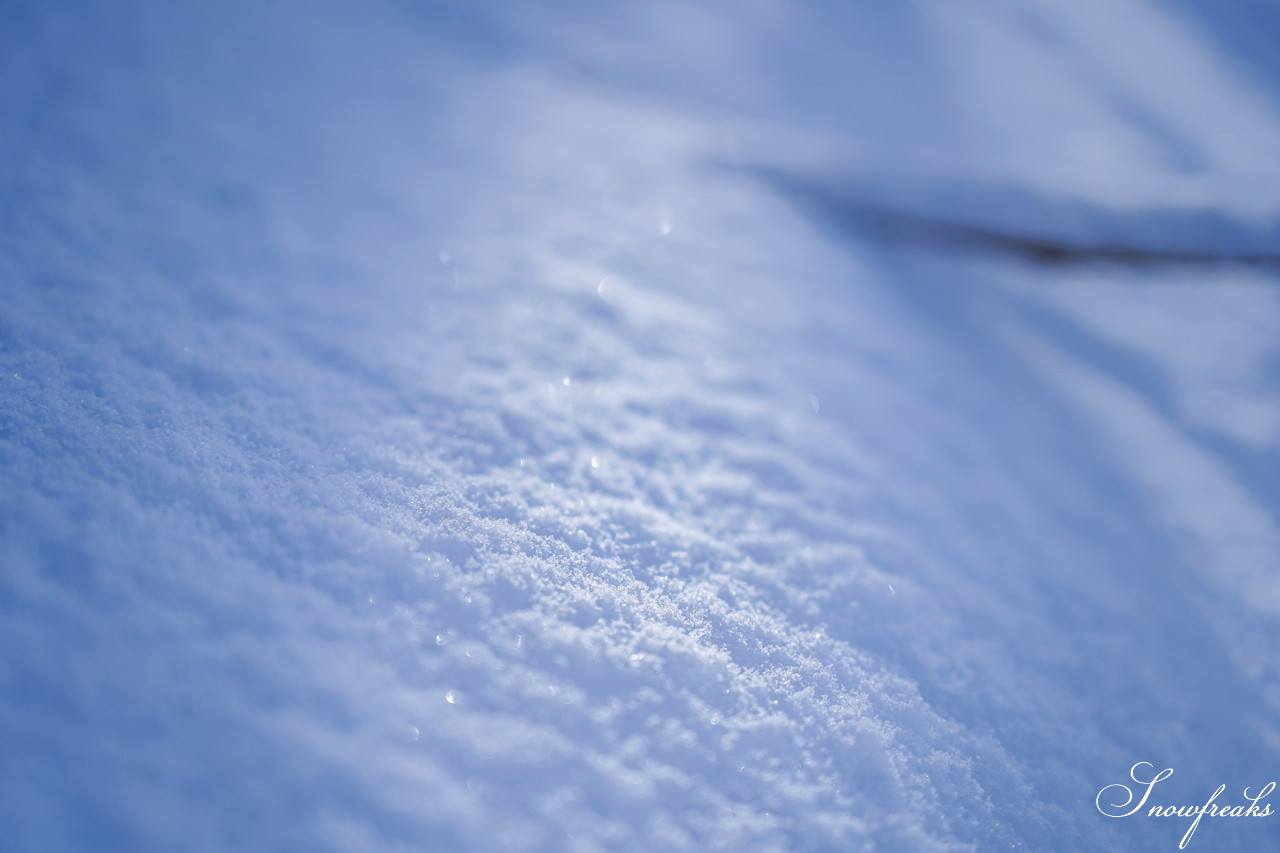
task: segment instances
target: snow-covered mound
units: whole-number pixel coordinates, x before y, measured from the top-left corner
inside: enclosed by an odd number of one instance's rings
[[[1242,2],[1209,9],[1141,1],[785,5],[763,0],[722,12],[675,2],[630,5],[387,3],[15,3],[0,8],[0,850],[675,851],[1172,850],[1190,819],[1104,816],[1094,799],[1140,761],[1177,770],[1151,802],[1198,806],[1222,783],[1229,805],[1280,775],[1280,278],[1269,264],[1280,206],[1280,118],[1265,6]],[[1280,818],[1204,818],[1190,849],[1268,849]],[[1009,237],[1108,250],[1072,260],[1015,248]],[[934,225],[888,240],[867,208]],[[932,238],[936,223],[983,237],[983,252]]]

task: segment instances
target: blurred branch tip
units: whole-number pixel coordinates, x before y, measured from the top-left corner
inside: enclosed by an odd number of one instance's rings
[[[1213,210],[1117,210],[1073,200],[1040,197],[1018,189],[909,183],[899,186],[881,181],[816,180],[770,169],[754,169],[750,173],[794,204],[826,230],[912,250],[999,256],[1041,266],[1058,267],[1097,265],[1128,267],[1252,267],[1280,273],[1280,229],[1274,224],[1262,229]]]

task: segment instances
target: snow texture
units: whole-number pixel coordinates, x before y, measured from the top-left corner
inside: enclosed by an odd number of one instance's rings
[[[1093,798],[1140,760],[1176,768],[1161,802],[1197,805],[1221,782],[1231,797],[1280,776],[1280,278],[1266,263],[1064,263],[878,235],[853,211],[869,209],[1076,244],[1235,254],[1275,251],[1280,201],[1280,71],[1270,39],[1280,15],[1266,4],[1117,0],[786,4],[755,0],[722,10],[687,3],[124,2],[0,4],[0,849],[7,851],[930,851],[1175,849],[1187,820],[1103,817]],[[1203,823],[1191,849],[1275,849],[1278,817]]]

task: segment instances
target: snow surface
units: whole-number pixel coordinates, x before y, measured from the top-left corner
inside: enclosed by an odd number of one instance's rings
[[[755,0],[722,10],[685,4],[235,3],[7,3],[0,10],[0,850],[705,851],[1175,850],[1187,820],[1103,817],[1093,799],[1139,760],[1176,768],[1162,801],[1196,805],[1223,782],[1231,798],[1280,774],[1280,276],[1263,265],[1036,264],[1016,257],[876,239],[849,211],[868,204],[992,229],[1074,240],[1274,252],[1280,201],[1280,120],[1274,6],[1120,0],[793,4]],[[1280,838],[1280,819],[1205,821],[1190,849],[1272,849]]]

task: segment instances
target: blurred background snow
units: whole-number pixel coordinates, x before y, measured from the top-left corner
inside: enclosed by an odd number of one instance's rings
[[[1262,255],[1280,250],[1280,73],[1272,43],[1280,12],[1265,0],[804,4],[751,0],[724,11],[690,4],[177,3],[139,2],[0,5],[0,850],[450,850],[1172,850],[1189,821],[1104,818],[1093,798],[1139,760],[1177,769],[1160,801],[1184,806],[1276,779],[1280,746],[1280,292],[1274,264],[1058,262],[878,235],[859,209],[1081,246]],[[1202,849],[1264,849],[1278,841],[1274,820],[1205,821],[1191,843]]]

